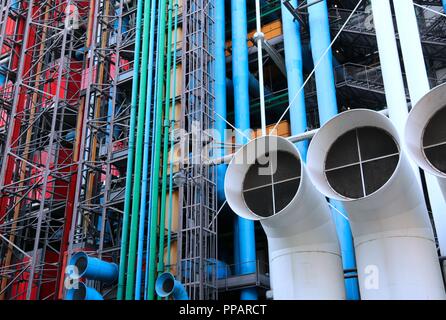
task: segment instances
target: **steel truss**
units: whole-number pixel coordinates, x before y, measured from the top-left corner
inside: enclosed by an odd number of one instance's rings
[[[215,166],[205,165],[212,156],[212,139],[205,131],[214,128],[214,80],[213,76],[214,60],[214,10],[213,1],[207,0],[186,0],[183,4],[183,44],[182,55],[183,79],[181,123],[181,127],[185,132],[187,145],[182,148],[182,159],[180,168],[186,179],[184,184],[180,189],[180,199],[179,252],[178,267],[180,280],[185,286],[191,299],[217,299],[216,270],[217,246],[217,227],[216,170]]]
[[[7,0],[2,19],[7,15],[15,17],[17,33],[13,35],[6,32],[2,33],[1,41],[4,46],[12,47],[7,43],[15,44],[10,54],[18,61],[17,69],[12,68],[8,75],[13,85],[11,94],[9,124],[5,141],[0,178],[0,226],[1,242],[0,253],[1,265],[0,276],[2,280],[0,287],[1,299],[50,299],[55,297],[58,262],[60,254],[61,236],[64,225],[64,210],[72,173],[73,141],[69,138],[76,128],[76,116],[79,106],[78,100],[81,88],[82,68],[82,61],[76,58],[77,52],[84,46],[85,38],[84,15],[89,1],[28,0],[19,2]],[[5,102],[1,107],[9,108]],[[77,25],[72,24],[75,18]]]
[[[119,257],[121,229],[121,219],[123,211],[124,191],[126,173],[127,151],[134,50],[135,34],[134,24],[136,12],[136,1],[130,2],[123,0],[95,0],[92,21],[92,41],[87,54],[88,60],[84,75],[86,85],[81,94],[81,101],[85,109],[81,120],[83,127],[79,132],[81,137],[79,148],[80,159],[77,171],[76,192],[73,199],[73,212],[68,240],[68,258],[74,252],[81,249],[107,261],[117,261]],[[92,283],[96,288],[105,292],[104,298],[112,298],[113,290],[99,283]]]

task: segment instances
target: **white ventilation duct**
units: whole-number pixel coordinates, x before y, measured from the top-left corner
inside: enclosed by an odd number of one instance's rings
[[[443,193],[446,200],[446,84],[442,84],[429,92],[419,101],[411,111],[407,120],[405,130],[405,141],[409,155],[423,170],[437,177]]]
[[[328,299],[345,299],[344,278],[340,250],[334,224],[325,198],[316,190],[311,182],[295,145],[282,137],[264,136],[250,142],[237,152],[228,167],[225,179],[225,191],[227,202],[235,213],[244,218],[261,222],[268,239],[271,282],[274,298],[278,300],[309,299],[321,300]]]
[[[432,229],[422,191],[410,163],[400,147],[400,141],[396,129],[388,118],[376,112],[363,109],[357,109],[340,114],[324,125],[313,138],[308,153],[308,171],[317,188],[328,197],[342,201],[349,215],[355,246],[360,290],[362,299],[445,299],[445,292]]]

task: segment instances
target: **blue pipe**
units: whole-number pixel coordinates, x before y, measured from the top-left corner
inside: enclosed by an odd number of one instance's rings
[[[5,75],[7,70],[7,66],[5,64],[1,64],[3,65],[0,65],[0,86],[3,86],[4,85],[6,81],[6,77]]]
[[[317,90],[317,95],[320,123],[321,127],[338,113],[334,75],[333,70],[332,53],[331,48],[323,58],[322,56],[327,48],[330,46],[331,40],[327,4],[325,0],[308,7],[309,16],[310,40],[313,60],[315,65],[322,59],[318,66],[315,73]],[[344,269],[352,269],[356,268],[354,250],[350,226],[348,221],[332,208],[332,213],[335,218],[336,227],[341,249]],[[357,278],[345,279],[346,287],[346,295],[348,300],[359,300],[359,294]],[[329,202],[347,217],[345,210],[340,202],[332,200]],[[317,0],[313,0],[310,4]]]
[[[155,34],[156,6],[156,1],[152,1],[151,6],[150,28],[149,45],[148,69],[146,105],[145,124],[144,140],[143,159],[141,194],[140,213],[138,236],[138,241],[136,275],[135,296],[135,300],[140,300],[141,294],[142,277],[144,249],[144,236],[147,205],[147,191],[149,171],[149,151],[151,142],[150,137],[151,119],[152,105],[151,101],[153,89],[153,70]],[[147,228],[147,239],[149,239],[149,234],[150,228]],[[148,250],[147,252],[147,258],[148,256]]]
[[[128,30],[129,25],[130,21],[130,17],[127,15],[122,18],[121,27],[121,34],[125,34]],[[119,21],[117,18],[114,23],[114,28],[115,32],[116,32],[119,26]],[[121,8],[116,8],[115,11],[115,15],[118,16],[121,12]]]
[[[444,12],[446,12],[446,0],[442,0],[442,1]]]
[[[234,251],[234,270],[235,274],[240,274],[240,267],[239,263],[240,259],[240,252],[239,231],[239,222],[238,215],[234,215],[233,227],[234,231],[233,235]]]
[[[11,4],[11,8],[14,8],[12,9],[18,10],[19,8],[20,2],[18,1],[13,1]]]
[[[231,271],[228,265],[224,262],[219,260],[213,259],[208,259],[207,265],[204,269],[206,273],[206,278],[210,278],[214,276],[218,279],[224,279],[231,275],[232,275]],[[194,270],[198,270],[200,268],[196,262],[194,267],[194,264],[191,260],[181,262],[181,267],[183,271],[182,275],[186,280],[191,280],[193,275]]]
[[[207,267],[207,273],[210,278],[215,271],[216,278],[217,280],[224,279],[231,275],[231,272],[229,267],[225,262],[218,260],[214,259],[210,259],[208,260],[209,264]]]
[[[76,131],[74,130],[72,130],[68,132],[65,136],[65,140],[69,142],[74,142],[76,135]]]
[[[226,119],[227,109],[226,102],[226,68],[225,45],[225,0],[216,0],[215,3],[215,95],[218,99],[215,99],[215,112],[225,119]],[[221,204],[225,199],[224,188],[224,179],[227,167],[227,164],[222,164],[217,167],[217,187],[218,199]],[[226,122],[217,115],[215,118],[215,129],[222,143],[225,143],[225,138]],[[225,147],[223,144],[217,151],[215,156],[217,157],[225,155]]]
[[[146,245],[146,259],[145,271],[144,300],[148,300],[148,286],[149,270],[150,266],[149,262],[150,244],[150,227],[152,219],[152,212],[150,204],[147,208],[148,212],[147,226]],[[154,145],[155,145],[156,133],[158,129],[158,125],[163,125],[157,123],[156,118],[154,116],[152,126],[151,153],[151,163],[153,163],[155,154],[155,150]],[[154,183],[158,183],[158,178],[154,179],[155,175],[152,165],[150,169],[149,186],[149,195],[148,199],[152,199],[152,192],[154,187]],[[157,114],[157,105],[155,102],[153,105],[153,114]],[[159,30],[161,16],[158,14],[157,25],[157,29]],[[158,79],[158,69],[154,67],[155,71],[154,79]],[[156,101],[157,97],[156,89],[153,93],[153,101]],[[147,106],[150,101],[151,97],[147,95]],[[158,7],[162,6],[161,5],[161,0],[158,0]]]
[[[85,278],[93,280],[103,281],[109,283],[116,281],[118,277],[118,268],[117,264],[100,260],[100,259],[88,256],[85,252],[78,252],[72,256],[70,260],[69,265],[73,266],[77,268],[78,276],[81,278]]]
[[[235,126],[242,131],[248,130],[250,126],[249,89],[248,47],[247,44],[247,25],[246,0],[231,0],[232,26],[232,40],[233,52],[232,67],[233,73],[234,95]],[[235,228],[239,250],[239,256],[235,256],[235,263],[240,265],[240,274],[254,273],[256,269],[256,252],[254,226],[254,222],[238,217],[238,230]],[[256,300],[258,297],[255,287],[241,290],[241,300]],[[236,144],[247,144],[246,138],[238,134],[236,137]]]
[[[259,98],[260,96],[260,90],[259,86],[260,86],[259,82],[252,73],[249,73],[249,83],[248,81],[249,87],[249,93],[251,97],[255,98]],[[272,93],[270,89],[266,86],[264,86],[264,93],[265,97],[268,97],[272,95]]]
[[[299,91],[304,83],[303,74],[303,64],[302,47],[300,33],[300,25],[294,18],[287,8],[282,3],[281,7],[282,15],[282,25],[284,38],[285,58],[288,86],[289,103],[291,104],[290,111],[290,118],[291,134],[296,135],[305,132],[307,129],[307,123],[305,103],[305,97],[304,90]],[[298,142],[297,146],[303,158],[306,159],[308,145],[308,141]],[[297,0],[289,1],[293,7],[297,7]]]
[[[174,300],[189,300],[188,295],[183,285],[179,281],[175,280],[174,276],[169,272],[165,272],[158,277],[155,284],[155,290],[158,296],[162,298],[166,298],[167,297],[172,296]]]
[[[259,82],[255,77],[255,76],[250,73],[249,76],[249,94],[251,98],[259,98],[260,94],[259,86]],[[232,79],[226,78],[226,85],[227,95],[230,96],[234,94],[234,91]],[[273,92],[268,88],[270,87],[265,86],[264,89],[265,97],[272,96]]]
[[[107,127],[106,132],[110,132],[110,129],[111,125],[110,125],[113,114],[112,115],[113,103],[113,99],[109,99],[108,103],[107,118]],[[106,138],[106,142],[108,146],[111,146],[113,141],[114,132],[112,133],[110,133]],[[112,97],[114,93],[113,92],[113,88],[114,87],[110,88],[110,96]]]
[[[77,289],[73,288],[66,291],[65,300],[104,300],[101,294],[96,290],[86,285],[82,282],[77,283],[79,284]]]

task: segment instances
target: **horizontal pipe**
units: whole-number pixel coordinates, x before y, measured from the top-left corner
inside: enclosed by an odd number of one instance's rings
[[[84,252],[78,252],[72,256],[70,260],[70,265],[75,267],[79,277],[86,278],[92,280],[105,281],[103,282],[111,283],[117,280],[118,276],[118,268],[117,264],[111,262],[107,262],[94,257],[90,257]]]
[[[97,290],[86,285],[82,282],[78,282],[77,284],[77,288],[72,288],[68,290],[65,296],[65,300],[79,300],[83,301],[88,300],[104,300],[102,296]]]
[[[312,129],[314,130],[307,131],[300,134],[295,135],[285,138],[288,139],[290,142],[295,143],[312,139],[319,129]],[[231,161],[234,156],[234,153],[219,157],[218,157],[209,161],[209,164],[213,164],[217,165],[218,164],[227,163],[227,164]],[[384,109],[378,112],[379,113],[383,115],[388,116],[388,109]]]

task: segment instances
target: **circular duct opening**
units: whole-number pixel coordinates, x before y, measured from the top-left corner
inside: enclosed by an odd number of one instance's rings
[[[288,152],[279,150],[265,154],[262,159],[256,159],[255,163],[250,166],[244,178],[243,185],[243,198],[247,207],[255,214],[262,217],[270,217],[282,211],[294,198],[299,188],[301,176],[301,164],[299,159],[294,155]]]
[[[446,174],[446,110],[446,106],[445,106],[435,113],[429,121],[424,131],[423,136],[423,151],[429,163],[435,168],[441,172]]]
[[[162,288],[165,293],[169,294],[173,291],[174,285],[174,280],[172,278],[168,278],[165,280],[164,281],[162,285]]]
[[[75,266],[77,269],[78,274],[82,276],[87,268],[88,263],[88,259],[87,256],[83,255],[76,259]]]
[[[340,195],[352,199],[359,199],[367,196],[379,190],[392,176],[399,162],[399,148],[397,143],[389,133],[381,129],[374,127],[361,127],[349,131],[338,138],[332,145],[326,157],[325,164],[325,174],[331,188]]]
[[[73,298],[73,300],[85,300],[86,296],[86,290],[87,290],[85,285],[80,283],[79,282],[78,289],[74,289]]]

